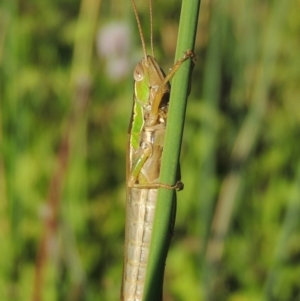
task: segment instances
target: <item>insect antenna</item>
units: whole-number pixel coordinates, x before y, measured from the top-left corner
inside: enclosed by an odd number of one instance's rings
[[[134,12],[136,19],[139,31],[140,36],[143,49],[145,60],[146,62],[147,60],[147,54],[146,47],[143,34],[141,26],[141,24],[138,14],[137,8],[134,0],[132,0],[132,4],[133,6]]]
[[[149,0],[149,4],[150,18],[150,38],[151,52],[153,57],[155,57],[154,54],[153,37],[153,17],[152,0]]]

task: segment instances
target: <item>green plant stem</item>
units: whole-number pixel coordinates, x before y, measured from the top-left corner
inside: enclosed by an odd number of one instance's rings
[[[162,300],[162,289],[165,263],[171,236],[172,236],[174,220],[176,209],[176,202],[174,190],[159,189],[152,239],[149,258],[149,265],[146,280],[144,301]],[[178,172],[178,167],[185,115],[192,61],[188,60],[181,65],[172,82],[172,86],[165,141],[161,168],[160,183],[172,185],[177,182]],[[198,19],[200,0],[183,0],[182,5],[177,46],[176,51],[176,61],[180,58],[186,50],[194,48]]]

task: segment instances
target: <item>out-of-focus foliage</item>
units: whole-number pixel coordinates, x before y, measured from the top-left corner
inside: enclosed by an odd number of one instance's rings
[[[125,162],[127,131],[132,101],[132,72],[134,64],[141,58],[141,46],[130,2],[92,0],[15,1],[5,0],[0,3],[0,230],[0,301],[35,300],[97,300],[106,301],[118,300],[121,280],[125,195]],[[300,216],[300,162],[299,158],[300,98],[300,39],[300,1],[260,1],[244,0],[208,1],[202,0],[196,49],[198,60],[194,70],[192,88],[188,106],[182,153],[181,171],[186,190],[178,194],[178,210],[174,236],[167,261],[164,300],[299,300]],[[154,1],[154,33],[155,55],[165,71],[172,65],[175,49],[181,1]],[[150,35],[147,1],[137,2],[147,43]]]

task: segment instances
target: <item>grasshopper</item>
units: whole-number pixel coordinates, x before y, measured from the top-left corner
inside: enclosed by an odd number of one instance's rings
[[[158,64],[154,56],[152,26],[152,4],[150,0],[151,49],[152,55],[148,55],[135,2],[132,0],[133,7],[140,35],[144,56],[134,69],[134,87],[133,106],[129,129],[127,164],[127,194],[124,263],[121,296],[121,301],[142,301],[144,297],[144,289],[152,232],[158,188],[173,189],[179,190],[183,189],[183,184],[179,181],[173,185],[159,183],[159,179],[161,160],[164,144],[165,133],[167,120],[170,91],[171,87],[169,81],[185,60],[194,58],[193,50],[187,50],[181,59],[177,61],[167,75],[163,71]]]

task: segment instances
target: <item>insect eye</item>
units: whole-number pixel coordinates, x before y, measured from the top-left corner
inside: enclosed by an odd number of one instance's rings
[[[140,81],[142,80],[144,76],[143,71],[143,69],[140,63],[138,64],[137,65],[134,70],[133,77],[134,75],[134,80],[136,81]]]

